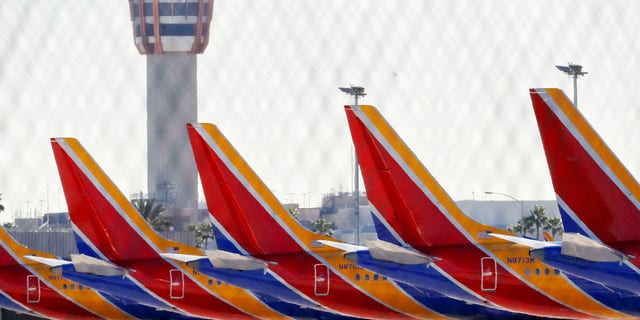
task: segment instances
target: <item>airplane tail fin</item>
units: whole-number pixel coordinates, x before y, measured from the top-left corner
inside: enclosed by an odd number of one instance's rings
[[[640,239],[637,227],[640,223],[640,185],[629,172],[563,92],[559,89],[530,89],[530,94],[560,211],[566,232],[579,233],[597,238],[606,243],[610,242],[636,240]]]
[[[188,131],[209,211],[239,245],[251,255],[256,255],[295,252],[300,252],[314,240],[325,239],[321,236],[314,234],[302,227],[287,211],[214,124],[187,124]]]
[[[489,231],[491,227],[479,224],[465,216],[459,208],[378,111],[374,106],[345,106],[348,122],[367,193],[370,202],[395,232],[411,246],[418,247],[437,245],[455,245],[469,243],[472,239],[462,228],[466,227],[478,231]]]
[[[181,245],[165,239],[154,232],[144,219],[77,140],[72,138],[52,138],[51,142],[71,220],[76,228],[80,230],[79,234],[86,238],[81,240],[85,245],[92,246],[107,259],[113,261],[157,258],[161,252],[168,247],[179,248],[168,251],[178,251]]]

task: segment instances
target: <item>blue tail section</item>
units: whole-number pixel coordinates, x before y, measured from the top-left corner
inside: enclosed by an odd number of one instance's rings
[[[605,305],[620,312],[636,317],[640,317],[640,297],[636,294],[623,289],[604,286],[602,285],[583,278],[571,275],[567,275],[568,278],[579,287],[585,291],[591,296]]]
[[[372,212],[371,214],[376,231],[378,238],[379,239],[399,246],[403,246],[398,239],[382,221],[376,214]]]
[[[227,238],[226,234],[221,231],[215,224],[212,224],[215,237],[215,241],[218,249],[221,250],[238,254],[242,254],[236,245],[228,238]]]
[[[640,275],[628,265],[617,261],[611,262],[594,262],[562,254],[560,247],[546,247],[539,249],[535,249],[531,251],[531,256],[539,260],[552,267],[572,275],[594,282],[599,283],[609,288],[610,291],[616,291],[616,287],[622,289],[622,293],[627,290],[632,292],[640,296]]]
[[[86,273],[81,273],[76,271],[73,265],[64,265],[62,268],[62,276],[67,279],[96,290],[117,297],[121,300],[134,304],[141,304],[149,306],[155,309],[160,309],[171,310],[171,307],[156,299],[139,287],[128,278],[119,276],[102,276]]]
[[[453,299],[461,300],[467,303],[480,304],[485,304],[485,301],[469,293],[462,289],[440,273],[435,266],[426,266],[425,264],[411,265],[402,265],[392,262],[374,259],[368,251],[357,251],[346,256],[352,258],[354,254],[357,258],[357,264],[364,268],[399,282],[422,288],[424,290],[428,291],[431,296],[447,296]],[[433,290],[437,287],[437,291]]]
[[[279,311],[295,319],[304,319],[327,320],[355,320],[360,318],[355,318],[341,315],[319,310],[307,308],[276,299],[274,297],[257,293],[258,298],[274,309]]]
[[[584,235],[589,235],[590,231],[584,228],[581,225],[576,217],[568,212],[568,208],[560,203],[558,203],[558,206],[563,226],[564,232],[573,233],[578,233]]]
[[[82,254],[89,256],[94,258],[101,259],[103,258],[87,243],[85,241],[78,233],[74,231],[74,236],[76,243],[77,248],[79,253]]]
[[[440,313],[460,319],[522,319],[527,316],[521,314],[517,314],[510,312],[481,305],[467,303],[467,302],[449,298],[433,290],[427,290],[423,287],[419,287],[404,283],[398,283],[402,289],[413,297],[419,302]]]
[[[127,313],[139,319],[167,319],[165,320],[174,319],[191,319],[195,320],[200,318],[189,317],[176,312],[160,310],[154,307],[143,305],[129,299],[112,295],[107,293],[101,293],[104,297]]]
[[[3,294],[0,294],[0,307],[6,309],[14,311],[20,313],[28,313],[29,311],[22,306],[18,304]]]

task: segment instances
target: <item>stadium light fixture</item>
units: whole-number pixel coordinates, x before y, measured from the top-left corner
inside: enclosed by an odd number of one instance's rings
[[[577,93],[577,78],[586,74],[588,74],[588,72],[586,72],[582,71],[583,66],[578,64],[568,63],[568,65],[566,66],[556,66],[557,69],[573,77],[574,95],[574,100],[573,102],[577,109],[578,106]]]

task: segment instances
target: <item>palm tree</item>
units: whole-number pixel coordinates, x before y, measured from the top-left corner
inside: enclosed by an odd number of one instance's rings
[[[518,221],[518,222],[511,225],[507,226],[507,231],[514,232],[512,233],[521,234],[523,237],[526,233],[526,230],[524,226],[521,223],[521,221]]]
[[[519,221],[514,224],[508,226],[507,229],[509,231],[518,234],[518,233],[523,236],[526,236],[526,234],[534,231],[532,221],[526,217],[525,218],[521,218]]]
[[[528,216],[523,218],[522,219],[522,223],[525,229],[525,233],[533,233],[535,230],[535,225],[534,220],[530,217],[532,216]]]
[[[3,228],[8,229],[13,229],[15,226],[15,224],[11,222],[6,222],[2,224]],[[1,203],[0,205],[0,212],[3,212],[5,208],[4,207]],[[2,195],[0,192],[0,200],[2,200]]]
[[[299,211],[300,210],[296,207],[289,207],[288,210],[289,214],[293,216],[296,220],[298,219]]]
[[[562,221],[560,217],[554,217],[547,220],[547,223],[544,229],[545,230],[549,231],[554,239],[557,233],[559,235],[563,233],[563,228]]]
[[[533,209],[530,211],[531,215],[524,219],[528,219],[535,228],[536,239],[539,239],[539,233],[540,229],[546,226],[549,218],[546,214],[544,207],[539,205],[535,205]]]
[[[212,225],[211,223],[207,223],[195,224],[195,223],[187,226],[187,231],[194,231],[196,238],[196,247],[201,248],[203,247],[206,248],[208,243],[208,239],[213,239],[214,237]]]
[[[322,218],[318,218],[317,220],[313,221],[312,226],[312,231],[319,234],[327,236],[333,236],[332,224],[326,220]]]
[[[152,227],[154,230],[161,231],[167,231],[172,230],[173,226],[171,219],[161,214],[167,209],[160,203],[156,203],[155,199],[143,198],[141,192],[139,198],[131,200],[132,204],[135,208]]]

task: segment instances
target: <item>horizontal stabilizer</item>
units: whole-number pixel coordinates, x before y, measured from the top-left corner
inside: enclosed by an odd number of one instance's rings
[[[352,252],[361,251],[365,251],[369,250],[367,247],[363,246],[356,245],[340,242],[331,241],[327,240],[317,240],[317,242],[321,243],[321,244],[339,249],[344,251],[348,253]]]
[[[28,255],[24,258],[31,260],[44,264],[53,268],[58,267],[64,265],[71,264],[72,262],[66,260],[49,258],[40,257],[38,256]]]
[[[252,270],[267,269],[269,264],[274,264],[273,262],[269,262],[262,260],[225,251],[221,250],[207,250],[206,254],[213,266],[217,268],[239,270]]]
[[[561,252],[562,254],[590,261],[599,262],[621,262],[629,258],[624,253],[582,235],[574,233],[563,233],[563,240]]]
[[[196,255],[183,254],[171,253],[161,253],[160,255],[163,257],[175,260],[186,263],[197,261],[201,259],[205,259],[207,257]]]
[[[491,233],[488,235],[498,238],[529,247],[535,249],[540,249],[546,247],[558,247],[559,245],[553,242],[542,241],[520,237],[506,235],[493,233]]]
[[[392,262],[405,265],[428,264],[441,260],[440,258],[435,257],[420,253],[394,244],[380,240],[367,240],[365,243],[369,250],[372,257],[379,260]]]
[[[72,254],[71,258],[74,267],[77,272],[84,273],[93,274],[101,276],[123,276],[128,275],[129,271],[116,265],[106,261],[81,254]]]
[[[207,256],[191,255],[185,254],[163,253],[161,256],[186,263],[194,262],[203,259],[208,259],[214,267],[223,269],[244,270],[255,270],[266,269],[269,263],[265,261],[222,250],[214,250],[212,251],[207,251]]]

